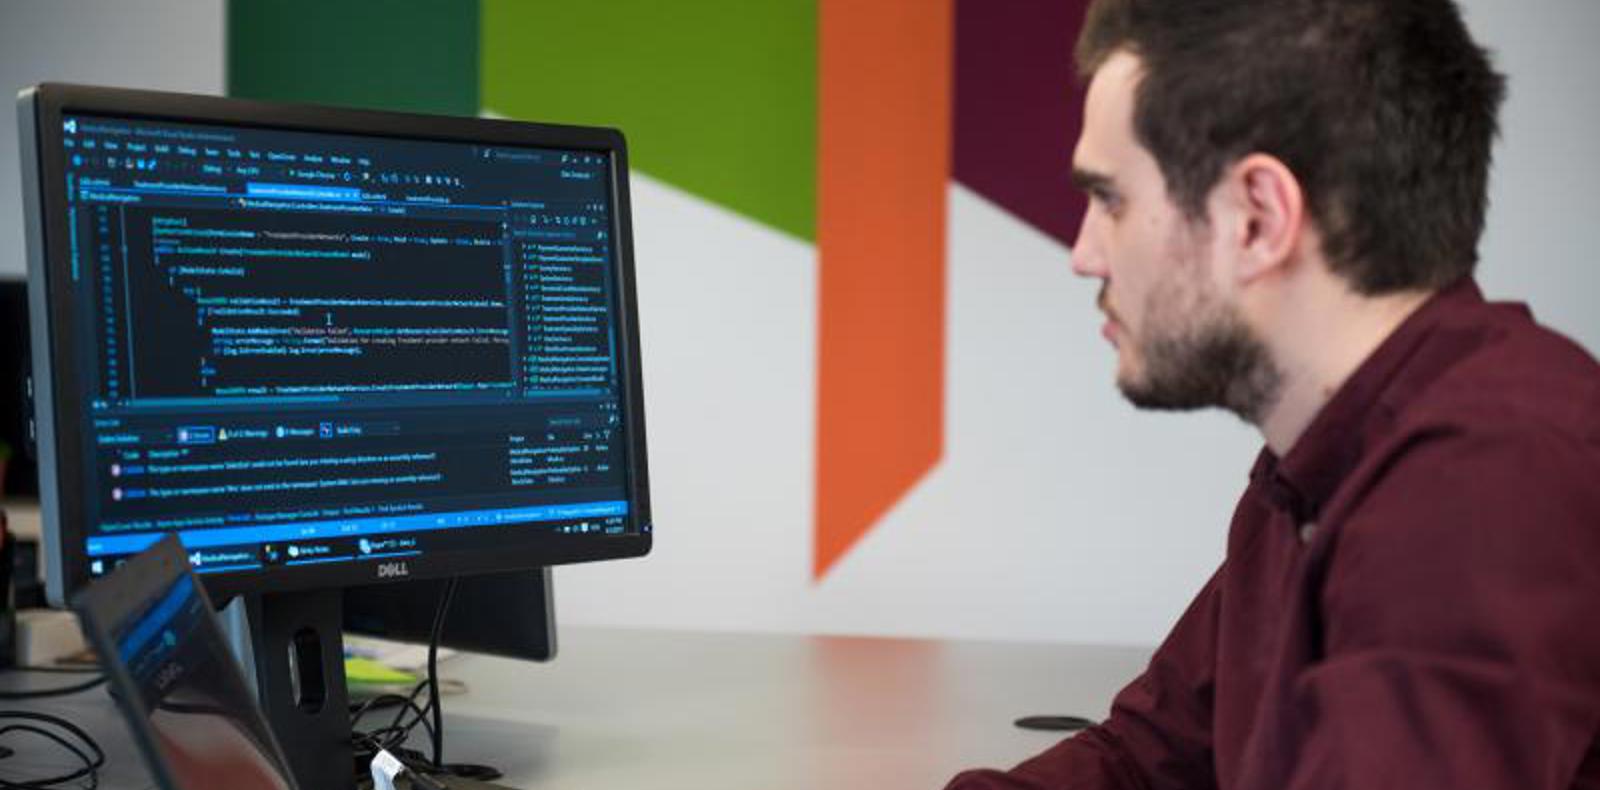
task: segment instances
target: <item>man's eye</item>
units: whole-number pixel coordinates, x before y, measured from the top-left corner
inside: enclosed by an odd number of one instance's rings
[[[1115,213],[1119,210],[1121,205],[1120,196],[1106,190],[1100,189],[1089,190],[1091,199],[1101,204],[1108,212]]]

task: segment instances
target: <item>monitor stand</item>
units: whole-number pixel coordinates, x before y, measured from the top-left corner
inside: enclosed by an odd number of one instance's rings
[[[358,782],[355,770],[343,653],[342,624],[343,591],[337,588],[267,593],[243,596],[244,616],[248,628],[249,661],[264,715],[283,748],[298,787],[304,790],[355,790],[372,786],[369,779]],[[505,786],[456,777],[432,777],[440,784],[454,790],[510,790]],[[418,787],[403,779],[398,787]],[[230,626],[238,627],[238,619],[230,619]]]
[[[298,787],[308,790],[354,790],[356,783],[342,641],[342,592],[336,588],[304,591],[262,593],[245,596],[257,689],[265,716],[285,752]]]

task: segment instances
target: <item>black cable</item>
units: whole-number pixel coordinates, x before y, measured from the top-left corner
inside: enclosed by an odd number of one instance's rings
[[[390,725],[375,732],[391,731],[399,733],[399,737],[389,742],[392,746],[401,743],[419,723],[427,730],[432,751],[432,762],[436,770],[443,766],[442,707],[438,693],[437,650],[442,637],[442,630],[456,587],[456,579],[449,579],[442,594],[430,632],[427,671],[427,677],[415,686]],[[415,701],[425,689],[428,693],[428,704],[419,707]],[[416,712],[417,716],[409,722],[404,721],[407,712]],[[432,724],[430,728],[427,719],[431,716]]]
[[[387,750],[400,756],[404,753],[414,754],[416,763],[426,766],[426,757],[401,746],[411,731],[420,722],[432,740],[431,726],[423,709],[414,702],[414,698],[396,694],[384,694],[352,708],[352,745],[356,750],[355,769],[358,775],[364,777],[369,763],[379,750]],[[416,714],[409,722],[398,721],[367,732],[354,729],[368,712],[396,705],[401,706],[402,713],[409,712]]]
[[[442,594],[430,632],[427,677],[415,685],[409,695],[383,694],[350,707],[353,745],[362,750],[360,762],[367,762],[380,749],[390,751],[407,769],[420,774],[446,774],[488,782],[500,778],[503,773],[491,766],[472,764],[445,763],[442,758],[444,745],[441,696],[438,690],[437,652],[442,638],[442,632],[457,585],[456,578],[449,579]],[[389,725],[365,732],[356,731],[355,727],[366,714],[392,706],[400,708]],[[424,729],[431,747],[431,758],[402,745],[419,724]],[[425,705],[419,705],[417,701],[425,689],[429,698]]]
[[[396,695],[388,695],[399,701],[403,708],[418,714],[410,723],[389,725],[367,732],[356,732],[354,736],[358,744],[369,746],[374,754],[379,749],[394,749],[404,742],[411,731],[420,721],[431,742],[432,738],[431,724],[426,720],[426,711],[407,698]],[[352,721],[352,726],[360,719]]]
[[[104,675],[100,675],[92,679],[79,683],[47,689],[24,691],[0,691],[0,701],[12,701],[37,699],[68,695],[77,693],[91,689],[104,683],[106,679]]]
[[[446,616],[457,587],[457,579],[453,577],[448,581],[437,611],[430,639],[428,655],[428,671],[427,680],[429,684],[430,704],[433,718],[432,739],[432,760],[435,767],[443,768],[443,744],[442,705],[438,689],[437,652]]]
[[[354,745],[373,754],[382,749],[397,753],[402,751],[401,746],[418,725],[422,726],[431,746],[432,760],[422,765],[407,765],[415,771],[425,767],[434,772],[443,770],[442,706],[439,702],[437,667],[437,652],[448,610],[456,589],[456,579],[450,579],[443,590],[430,631],[428,669],[427,677],[415,685],[409,695],[383,694],[352,708],[351,714],[352,738]],[[392,705],[400,708],[389,725],[365,732],[355,731],[355,727],[369,712]],[[428,693],[427,705],[419,705],[417,701],[425,689]],[[413,714],[408,721],[407,714]]]
[[[428,716],[429,708],[418,705],[416,701],[422,692],[430,687],[426,678],[416,684],[408,697],[403,698],[401,709],[387,729],[399,729],[408,735],[420,722],[424,723]],[[403,724],[405,714],[412,711],[418,714],[411,722]],[[430,696],[429,707],[433,701]]]
[[[428,707],[432,711],[433,725],[431,729],[433,750],[432,761],[434,771],[487,782],[500,778],[503,773],[492,766],[460,763],[447,763],[443,762],[444,732],[442,720],[442,696],[438,690],[437,651],[442,638],[443,625],[457,589],[457,578],[451,578],[448,582],[437,612],[429,644],[427,680],[430,692],[430,703]]]
[[[42,727],[31,724],[14,724],[0,727],[0,737],[10,732],[26,732],[43,737],[59,745],[79,758],[83,763],[83,767],[59,776],[20,781],[0,777],[0,790],[46,790],[87,777],[89,790],[98,788],[98,771],[105,763],[105,754],[97,742],[85,731],[67,720],[47,714],[21,711],[0,711],[0,721],[6,719],[41,723],[59,728],[77,739],[88,750],[80,749],[65,738]]]
[[[371,698],[361,703],[351,703],[350,710],[352,727],[360,722],[363,717],[370,712],[396,706],[414,705],[410,697],[392,693],[384,693]]]
[[[34,734],[54,742],[64,749],[72,753],[87,766],[92,764],[92,758],[82,750],[63,737],[46,729],[26,724],[16,724],[0,727],[0,737],[12,732],[25,732]],[[83,775],[83,768],[79,771],[59,777],[41,780],[31,780],[23,784],[55,784],[73,780]],[[10,780],[0,779],[0,783],[9,784]]]

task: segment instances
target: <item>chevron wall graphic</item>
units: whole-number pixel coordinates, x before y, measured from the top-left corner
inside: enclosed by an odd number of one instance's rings
[[[1065,245],[1070,242],[1084,208],[1067,181],[1082,101],[1070,57],[1087,0],[683,0],[677,3],[619,0],[599,4],[484,0],[456,3],[398,0],[376,7],[347,0],[231,0],[228,11],[228,92],[237,96],[468,115],[486,112],[529,120],[618,126],[628,134],[632,163],[639,171],[815,246],[820,267],[813,579],[819,582],[941,459],[944,446],[946,192],[954,180]]]

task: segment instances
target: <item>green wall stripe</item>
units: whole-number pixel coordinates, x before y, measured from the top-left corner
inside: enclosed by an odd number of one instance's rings
[[[459,115],[478,115],[480,9],[477,0],[388,0],[378,3],[350,0],[230,0],[227,11],[227,91],[232,96]]]
[[[517,119],[616,126],[625,132],[634,168],[805,240],[814,240],[816,187],[816,0],[742,0],[562,2],[514,0],[482,0],[482,108]]]

